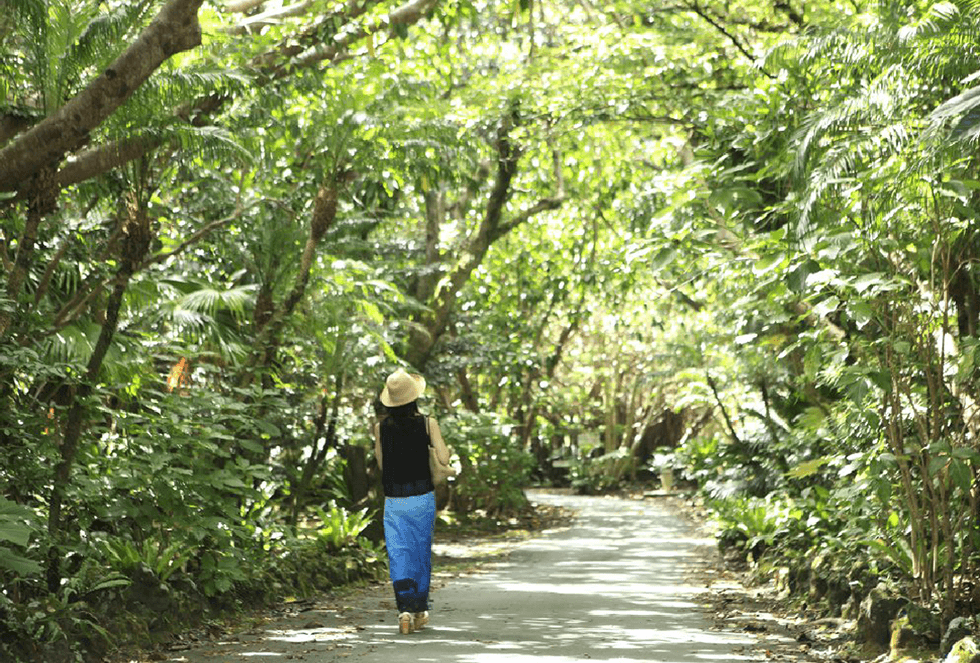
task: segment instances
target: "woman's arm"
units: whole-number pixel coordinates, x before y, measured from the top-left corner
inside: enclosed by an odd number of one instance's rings
[[[448,464],[450,460],[450,453],[442,437],[438,421],[431,417],[429,419],[429,433],[431,442],[436,451],[436,455],[443,464]]]
[[[373,431],[375,439],[375,445],[374,445],[376,461],[380,470],[383,471],[382,462],[382,455],[380,431],[380,423],[375,423],[373,427]]]

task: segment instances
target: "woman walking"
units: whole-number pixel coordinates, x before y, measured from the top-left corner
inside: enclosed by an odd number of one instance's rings
[[[417,400],[425,388],[424,377],[399,369],[387,377],[380,399],[387,410],[387,416],[374,426],[376,458],[382,473],[382,482],[385,496],[384,527],[390,574],[399,613],[399,631],[404,634],[419,630],[428,622],[432,538],[436,512],[434,486],[429,467],[429,444],[433,446],[439,459],[448,464],[450,454],[443,440],[437,420],[419,413]]]

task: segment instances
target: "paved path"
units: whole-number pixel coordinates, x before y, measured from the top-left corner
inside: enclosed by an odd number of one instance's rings
[[[389,588],[376,588],[361,595],[357,609],[341,615],[315,609],[239,636],[236,640],[203,651],[172,652],[170,661],[235,663],[298,660],[325,663],[356,661],[367,663],[568,663],[581,661],[693,663],[751,660],[750,648],[757,641],[749,634],[712,630],[710,620],[699,607],[699,596],[706,592],[704,579],[715,541],[703,537],[659,501],[535,494],[535,501],[559,503],[579,513],[572,527],[548,532],[519,545],[505,560],[491,565],[484,573],[435,583],[431,624],[423,631],[406,636],[397,633],[397,623]]]

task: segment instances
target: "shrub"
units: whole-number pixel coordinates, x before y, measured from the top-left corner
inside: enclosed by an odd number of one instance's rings
[[[442,430],[447,443],[458,456],[461,471],[455,481],[453,507],[466,513],[481,510],[492,516],[513,514],[526,508],[528,503],[522,489],[527,485],[534,462],[533,457],[522,449],[511,434],[513,425],[500,416],[489,414],[460,413],[447,418]]]

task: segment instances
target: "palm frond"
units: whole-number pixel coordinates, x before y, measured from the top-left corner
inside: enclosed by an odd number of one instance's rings
[[[845,26],[810,35],[805,43],[806,47],[800,53],[799,61],[802,66],[824,65],[830,63],[845,67],[864,67],[872,59],[871,55],[881,46],[880,41],[883,35],[878,31],[865,26],[855,27]]]
[[[952,121],[952,126],[948,134],[948,139],[954,143],[961,142],[976,144],[980,136],[980,86],[974,86],[945,102],[935,109],[928,117],[929,125],[923,133],[923,138],[929,141],[934,141]]]
[[[194,99],[210,95],[231,95],[240,92],[253,81],[242,72],[232,69],[208,69],[184,70],[168,67],[157,72],[145,82],[137,92],[134,104],[138,106],[148,105],[154,108],[175,108],[182,104]]]
[[[863,171],[878,169],[899,154],[903,153],[913,141],[913,133],[905,121],[900,118],[885,125],[837,136],[830,147],[822,154],[818,164],[811,170],[803,194],[803,201],[798,210],[798,236],[805,237],[813,227],[812,216],[818,205],[845,188]]]
[[[244,320],[247,305],[254,299],[256,285],[245,285],[231,288],[227,290],[221,290],[205,287],[187,294],[176,302],[178,309],[204,314],[213,318],[221,311],[229,311],[240,322]]]
[[[162,299],[154,311],[159,323],[172,337],[179,338],[181,343],[189,343],[210,352],[217,352],[232,362],[247,356],[249,349],[241,338],[241,328],[247,321],[247,308],[254,299],[255,286],[247,285],[221,289],[190,279],[170,279],[155,282]]]
[[[158,0],[143,0],[133,3],[121,3],[114,9],[104,12],[104,4],[96,0],[10,0],[4,7],[13,14],[17,38],[10,42],[21,63],[23,79],[30,89],[20,90],[20,96],[30,100],[46,114],[52,113],[100,71],[126,47],[129,35],[146,23],[151,6]]]
[[[254,155],[227,129],[215,126],[197,127],[189,125],[175,125],[178,129],[174,134],[184,152],[201,156],[209,160],[219,162],[226,162],[230,161],[240,164],[248,164],[254,159]]]
[[[976,86],[968,89],[943,103],[930,114],[930,119],[936,121],[944,121],[971,112],[980,106],[980,86]]]
[[[252,349],[238,339],[233,339],[227,338],[223,335],[219,335],[216,341],[220,350],[221,356],[233,361],[241,361],[250,355]]]
[[[87,70],[101,70],[120,52],[122,47],[127,41],[126,37],[144,26],[148,19],[149,9],[154,5],[154,0],[144,0],[118,6],[105,13],[100,13],[90,18],[85,24],[76,40],[68,46],[62,58],[63,62],[62,75],[68,80],[81,80]]]
[[[27,16],[32,14],[36,16],[43,17],[46,12],[48,4],[46,0],[4,0],[4,7],[22,16]]]
[[[46,105],[44,97],[47,87],[46,83],[48,76],[48,37],[49,29],[47,0],[16,0],[8,5],[14,15],[14,24],[23,37],[26,48],[22,55],[24,72],[34,89],[24,94],[26,96],[37,95],[41,108]]]
[[[212,126],[197,127],[171,118],[169,124],[157,126],[146,126],[128,132],[117,126],[109,135],[111,140],[145,139],[148,144],[175,146],[179,148],[177,158],[186,157],[202,158],[207,161],[243,164],[251,163],[254,158],[253,152],[228,130],[222,127]]]
[[[94,348],[95,340],[99,333],[99,326],[92,322],[80,322],[65,327],[56,334],[45,340],[41,347],[42,356],[47,360],[53,363],[84,364],[88,359]]]
[[[190,329],[196,331],[200,331],[210,322],[210,318],[197,311],[192,310],[185,308],[177,307],[171,313],[172,323],[179,329]]]
[[[759,67],[768,70],[775,70],[794,67],[801,59],[801,54],[808,44],[806,36],[798,36],[783,40],[766,50],[760,58]]]
[[[907,43],[925,38],[929,38],[948,32],[952,24],[958,20],[961,14],[960,7],[948,0],[942,0],[930,6],[922,17],[899,30],[897,36],[900,43]]]
[[[914,92],[910,87],[909,77],[903,66],[893,65],[886,68],[867,86],[859,89],[840,99],[837,104],[810,115],[802,124],[794,139],[797,149],[794,165],[798,172],[804,172],[813,151],[823,138],[828,136],[858,132],[869,136],[872,140],[877,128],[889,127],[891,140],[900,139],[900,133],[892,122],[892,118],[905,116],[904,109]]]

